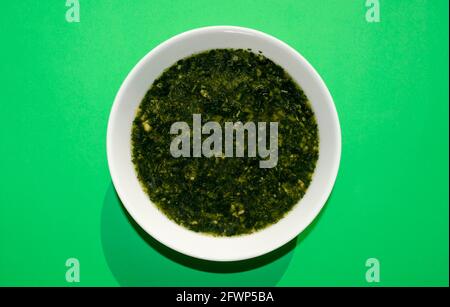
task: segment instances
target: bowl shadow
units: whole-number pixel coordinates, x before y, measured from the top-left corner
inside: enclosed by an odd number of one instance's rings
[[[129,214],[123,205],[114,188],[112,188],[115,198],[120,205],[120,209],[133,229],[146,244],[163,256],[183,266],[197,270],[212,273],[235,273],[249,271],[266,265],[284,256],[294,250],[297,245],[301,244],[304,239],[310,234],[319,222],[327,206],[326,204],[319,214],[309,226],[299,235],[284,245],[273,251],[257,257],[249,259],[237,261],[230,261],[220,262],[200,259],[185,255],[170,248],[164,245],[145,232],[134,220]],[[332,198],[331,194],[326,203]]]

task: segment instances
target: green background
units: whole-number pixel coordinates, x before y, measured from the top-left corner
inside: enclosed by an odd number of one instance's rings
[[[449,231],[448,72],[448,0],[381,0],[381,23],[367,23],[365,0],[221,1],[108,1],[80,0],[81,23],[67,23],[65,1],[3,1],[0,22],[2,42],[0,128],[0,285],[75,285],[65,282],[65,260],[74,256],[80,260],[81,285],[189,285],[374,286],[365,281],[366,260],[373,257],[379,259],[381,266],[381,286],[449,285]],[[236,25],[258,29],[284,40],[305,56],[323,77],[334,98],[342,126],[343,148],[340,171],[334,190],[325,208],[313,224],[296,240],[276,252],[255,260],[241,263],[219,264],[200,261],[177,254],[160,245],[144,234],[128,219],[116,197],[107,166],[105,142],[108,115],[116,92],[129,71],[152,48],[174,35],[187,30],[208,25]]]

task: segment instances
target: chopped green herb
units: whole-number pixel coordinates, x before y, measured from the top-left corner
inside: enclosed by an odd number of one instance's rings
[[[177,223],[194,231],[226,236],[251,233],[279,221],[304,195],[311,181],[318,157],[319,147],[318,130],[314,114],[303,91],[283,69],[262,54],[240,49],[214,49],[180,60],[168,69],[155,81],[146,94],[139,107],[132,128],[132,158],[138,177],[145,191],[160,210]],[[173,157],[170,152],[170,145],[173,137],[170,133],[170,126],[177,121],[192,122],[192,114],[201,114],[202,124],[213,120],[221,124],[228,122],[278,122],[278,164],[272,168],[259,168],[260,157],[228,158],[224,156],[207,157]]]

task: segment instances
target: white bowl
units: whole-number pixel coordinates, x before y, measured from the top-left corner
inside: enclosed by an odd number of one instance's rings
[[[162,43],[150,52],[132,69],[119,89],[110,114],[107,133],[107,154],[110,171],[115,188],[126,209],[135,221],[150,235],[163,244],[181,253],[198,258],[216,261],[234,261],[247,259],[262,255],[278,248],[290,241],[303,231],[319,213],[331,192],[338,172],[341,150],[341,135],[338,117],[331,95],[321,78],[311,65],[295,50],[280,40],[261,32],[245,28],[229,26],[216,26],[192,30],[178,35]],[[313,179],[305,195],[284,218],[275,224],[252,234],[232,237],[216,237],[191,231],[177,224],[165,216],[150,200],[148,196],[142,189],[136,175],[131,159],[131,130],[136,111],[143,97],[153,82],[162,72],[180,59],[198,52],[216,48],[250,48],[256,52],[261,50],[264,55],[283,67],[302,88],[310,101],[318,123],[320,140],[319,157]]]

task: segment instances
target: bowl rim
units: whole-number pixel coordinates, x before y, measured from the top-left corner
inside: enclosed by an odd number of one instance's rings
[[[341,159],[342,145],[342,140],[340,123],[334,101],[325,83],[321,77],[311,64],[295,49],[279,39],[266,33],[254,29],[237,26],[222,25],[218,26],[209,26],[192,29],[178,34],[160,43],[139,60],[127,75],[121,85],[115,97],[110,112],[107,125],[106,144],[106,151],[109,170],[114,187],[124,207],[136,223],[149,235],[162,244],[180,253],[196,258],[205,260],[222,262],[235,261],[239,261],[258,257],[280,248],[298,236],[308,227],[318,215],[325,205],[332,191],[337,177]],[[268,39],[281,48],[286,49],[307,67],[308,72],[314,77],[323,93],[332,104],[329,104],[335,125],[334,136],[336,140],[336,154],[332,169],[330,171],[329,183],[321,194],[319,204],[314,208],[306,219],[303,227],[299,227],[295,232],[285,236],[282,240],[278,240],[278,244],[262,249],[257,252],[243,256],[236,256],[214,257],[202,255],[191,251],[179,248],[171,242],[164,241],[159,238],[158,234],[145,224],[141,223],[139,218],[131,205],[127,204],[126,197],[119,182],[118,175],[113,167],[112,156],[113,156],[112,149],[114,118],[119,109],[119,101],[132,78],[152,56],[162,50],[176,41],[200,34],[211,33],[215,32],[238,32],[244,34],[251,34]],[[259,232],[256,232],[248,235],[250,236]]]

